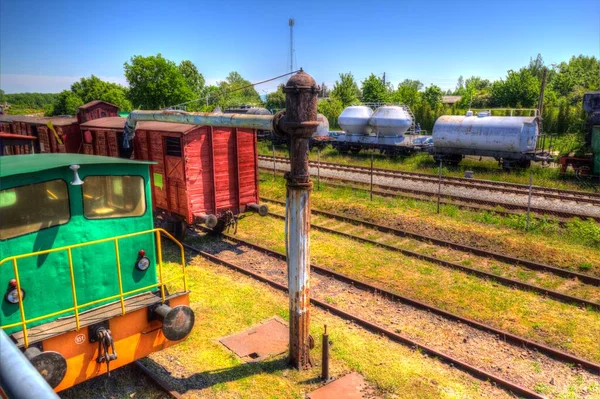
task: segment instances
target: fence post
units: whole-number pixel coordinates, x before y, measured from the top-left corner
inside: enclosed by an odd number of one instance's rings
[[[275,182],[276,176],[276,171],[275,154],[275,143],[274,138],[273,136],[272,143],[272,149],[273,167],[273,179]]]
[[[373,198],[373,170],[374,156],[372,151],[371,153],[370,172],[370,198],[371,202]]]
[[[533,170],[534,169],[530,168],[529,190],[528,197],[528,203],[526,221],[526,228],[527,232],[529,230],[530,220],[530,213],[531,205],[532,191],[533,171]]]
[[[442,160],[440,160],[439,169],[438,180],[438,184],[437,203],[437,214],[441,213],[440,212],[440,204],[441,190],[442,170]]]
[[[317,190],[320,191],[320,147],[317,147],[318,162],[317,165]]]

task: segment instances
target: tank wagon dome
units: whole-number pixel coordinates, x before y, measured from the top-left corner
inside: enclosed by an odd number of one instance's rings
[[[375,133],[379,136],[403,136],[406,131],[412,126],[412,118],[405,110],[405,109],[399,106],[382,106],[377,108],[370,118],[369,123]]]
[[[313,135],[313,137],[328,137],[329,135],[329,122],[327,118],[322,114],[317,114],[317,120],[319,124],[316,131]]]
[[[338,118],[338,125],[348,134],[367,135],[369,132],[369,120],[373,113],[372,109],[367,106],[350,106],[345,108]]]
[[[268,109],[259,107],[253,107],[248,109],[247,114],[262,115],[271,115],[272,113]]]
[[[515,117],[491,116],[487,113],[481,113],[477,115],[460,116],[456,115],[445,115],[438,118],[434,125],[432,134],[435,150],[454,149],[463,149],[485,151],[498,151],[510,153],[522,153],[535,150],[539,133],[537,117]]]

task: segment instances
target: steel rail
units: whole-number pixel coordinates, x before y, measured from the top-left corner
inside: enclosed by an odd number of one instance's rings
[[[520,215],[524,212],[509,212],[496,210],[495,207],[501,207],[507,209],[526,211],[529,209],[532,213],[540,215],[551,215],[564,220],[573,218],[592,219],[600,223],[600,216],[595,216],[551,209],[532,207],[521,205],[460,196],[451,194],[441,194],[440,197],[454,201],[441,201],[442,203],[454,205],[461,207],[470,208],[478,210],[486,210],[501,214],[511,214]],[[381,190],[393,191],[391,193],[378,190],[372,192],[377,195],[390,197],[397,196],[416,198],[415,195],[420,199],[426,200],[430,201],[437,198],[437,194],[427,191],[406,188],[402,187],[373,184]],[[344,178],[320,176],[320,180],[331,180],[344,183],[359,184],[369,184],[367,183]],[[368,187],[349,186],[346,184],[334,184],[328,183],[334,186],[348,187],[363,190],[369,191]],[[471,206],[472,203],[482,205],[489,206],[489,208],[478,206]],[[264,167],[259,167],[259,169],[267,170],[272,173],[272,169]]]
[[[571,278],[576,278],[585,283],[600,286],[600,277],[572,271],[558,267],[531,261],[524,259],[461,244],[429,236],[398,229],[374,223],[367,221],[316,209],[314,207],[310,209],[313,214],[329,217],[354,224],[360,224],[375,230],[401,237],[406,237],[424,242],[430,242],[437,245],[447,247],[464,252],[495,259],[508,264],[521,266],[535,270],[543,270],[562,277]],[[285,202],[261,196],[261,200],[285,206]]]
[[[163,381],[157,377],[154,373],[145,366],[138,360],[133,362],[137,368],[145,374],[156,386],[162,390],[172,398],[175,399],[183,399],[183,397],[180,393],[176,391]]]
[[[358,280],[346,275],[315,264],[311,264],[311,270],[325,276],[330,277],[371,293],[378,294],[386,298],[409,305],[416,308],[426,310],[451,320],[460,322],[480,330],[497,336],[505,341],[517,345],[523,345],[539,351],[555,359],[577,365],[595,374],[600,375],[600,363],[596,363],[561,350],[520,336],[494,327],[478,321],[458,315],[414,299],[395,293],[376,285]],[[228,240],[266,254],[267,255],[285,261],[287,256],[282,253],[254,243],[229,235],[222,235]],[[196,251],[201,251],[187,244],[183,244],[186,248]]]
[[[452,177],[442,177],[443,183],[456,186],[477,189],[524,195],[528,195],[529,186],[513,183]],[[600,205],[600,194],[582,192],[571,190],[556,189],[539,186],[533,186],[533,191],[538,196],[542,196],[547,198],[589,203],[596,205]],[[436,176],[415,172],[411,172],[394,170],[379,168],[373,168],[373,174],[379,176],[397,178],[407,178],[413,180],[428,182],[437,184],[438,180]],[[346,165],[329,162],[319,162],[322,167],[366,174],[371,174],[371,169],[368,167],[353,165]],[[283,163],[289,163],[289,159],[284,157],[275,157],[275,161]],[[260,155],[259,159],[272,162],[274,158],[271,156]],[[310,166],[317,167],[317,162],[311,161]]]
[[[377,246],[389,250],[401,253],[406,256],[433,263],[445,267],[468,273],[483,278],[487,278],[498,282],[509,287],[515,287],[545,295],[569,304],[575,303],[584,307],[589,307],[600,312],[600,303],[594,302],[538,286],[509,278],[500,276],[456,263],[448,261],[431,256],[404,249],[365,238],[357,236],[314,224],[311,224],[311,228],[333,234],[339,235],[343,237]],[[267,216],[284,220],[284,216],[270,212]]]
[[[407,346],[413,349],[418,349],[427,354],[438,358],[448,364],[464,371],[479,379],[492,381],[504,389],[527,398],[544,399],[545,397],[526,388],[513,383],[503,378],[462,361],[437,350],[417,342],[374,323],[368,321],[360,317],[319,300],[311,298],[311,303],[326,310],[335,315],[347,320],[351,320],[362,327],[368,330],[384,336],[393,341]],[[255,279],[283,292],[288,292],[288,288],[284,285],[263,276],[259,274],[224,260],[214,255],[210,254],[191,246],[184,244],[187,248],[205,258],[213,263],[227,267],[235,271]],[[312,265],[310,269],[315,269]]]

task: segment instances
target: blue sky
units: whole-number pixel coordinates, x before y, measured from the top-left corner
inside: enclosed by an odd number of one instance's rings
[[[288,17],[295,18],[295,61],[318,80],[332,86],[339,73],[350,71],[361,81],[372,72],[379,75],[384,72],[393,85],[406,78],[421,80],[425,85],[436,84],[444,89],[453,88],[459,75],[497,79],[503,77],[508,69],[518,69],[540,52],[547,63],[566,61],[573,55],[582,54],[600,56],[600,1],[584,0],[513,1],[509,0],[476,2],[470,1],[222,1],[59,1],[0,0],[0,87],[8,93],[25,91],[58,92],[83,76],[95,75],[108,80],[125,84],[122,64],[133,55],[149,55],[159,53],[176,62],[186,59],[193,61],[209,83],[224,79],[229,72],[235,70],[251,81],[258,81],[289,71],[289,42]],[[261,94],[274,88],[277,82],[257,87]]]

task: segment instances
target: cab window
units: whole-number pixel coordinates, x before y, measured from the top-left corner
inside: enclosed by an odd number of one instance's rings
[[[45,182],[17,187],[0,191],[0,239],[6,239],[37,231],[50,227],[65,224],[70,220],[70,212],[68,190],[66,182],[62,180],[53,180]]]
[[[83,193],[83,205],[85,218],[94,219],[101,219],[121,217],[141,216],[145,213],[146,207],[146,203],[144,185],[144,179],[140,176],[89,176],[84,179],[84,183],[82,187]]]

